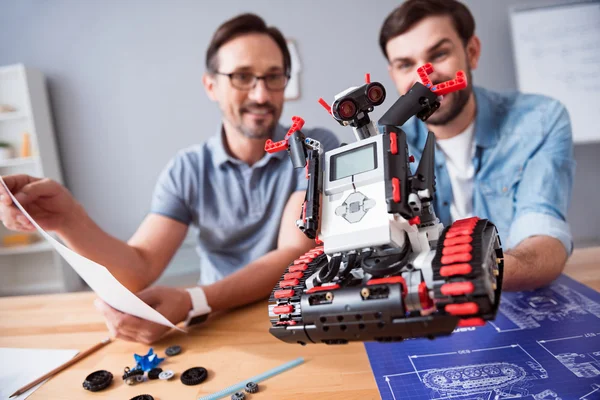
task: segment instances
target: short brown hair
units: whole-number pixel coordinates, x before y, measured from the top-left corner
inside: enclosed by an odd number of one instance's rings
[[[237,16],[223,23],[215,32],[207,49],[205,62],[207,71],[213,73],[217,72],[219,67],[217,54],[219,49],[228,42],[240,36],[252,33],[258,33],[265,34],[272,38],[280,49],[283,55],[284,69],[285,74],[289,76],[291,69],[291,59],[285,38],[279,30],[272,26],[267,26],[264,20],[255,14],[247,13]]]
[[[379,40],[379,44],[384,55],[388,59],[386,47],[387,43],[394,38],[406,32],[426,17],[446,15],[450,16],[453,22],[455,29],[462,40],[465,46],[474,33],[475,29],[475,22],[471,13],[467,7],[459,1],[453,0],[407,0],[388,15],[380,31]]]

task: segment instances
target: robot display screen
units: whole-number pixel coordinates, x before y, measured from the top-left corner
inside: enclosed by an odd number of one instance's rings
[[[377,168],[376,151],[376,143],[371,143],[371,144],[354,149],[344,153],[338,154],[332,157],[332,163],[331,180],[336,180],[375,169]]]

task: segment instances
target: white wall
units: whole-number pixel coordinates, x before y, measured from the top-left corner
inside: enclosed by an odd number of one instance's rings
[[[147,212],[154,183],[159,172],[178,149],[202,141],[215,132],[219,122],[219,112],[204,94],[201,82],[206,47],[215,28],[226,19],[245,11],[256,12],[296,41],[303,61],[301,100],[287,103],[283,121],[298,113],[308,124],[329,127],[344,141],[352,140],[351,132],[336,125],[315,101],[321,96],[330,101],[336,92],[362,82],[365,71],[388,88],[388,106],[394,101],[394,89],[387,75],[386,65],[377,43],[379,28],[386,15],[401,2],[389,0],[370,2],[351,0],[304,1],[230,0],[207,2],[187,0],[115,0],[93,1],[56,0],[0,0],[0,65],[20,62],[41,69],[48,79],[65,179],[69,188],[101,226],[119,238],[128,239]],[[519,1],[468,0],[468,4],[475,16],[483,46],[481,63],[474,75],[476,83],[492,89],[509,90],[516,87],[509,28],[508,9]],[[575,237],[580,241],[599,240],[600,213],[592,205],[600,203],[600,186],[590,184],[599,166],[600,144],[576,149],[578,168],[575,186],[576,195],[570,216]],[[184,263],[189,267],[190,255],[183,255]]]

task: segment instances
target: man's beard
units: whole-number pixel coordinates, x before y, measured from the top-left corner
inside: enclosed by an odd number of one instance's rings
[[[428,125],[438,126],[447,124],[453,120],[462,112],[470,97],[472,92],[472,76],[471,71],[468,67],[467,72],[467,80],[468,84],[467,87],[461,90],[445,95],[442,104],[447,101],[450,106],[450,108],[443,110],[439,109],[430,116],[426,121]],[[434,85],[450,80],[450,77],[444,77],[434,83]]]
[[[240,109],[240,123],[236,128],[244,137],[252,139],[265,139],[272,138],[278,121],[276,117],[277,113],[276,107],[270,103],[259,104],[257,103],[250,103],[242,106]],[[255,127],[249,127],[243,123],[243,114],[251,111],[252,110],[265,110],[273,116],[271,123],[266,125],[259,125]]]

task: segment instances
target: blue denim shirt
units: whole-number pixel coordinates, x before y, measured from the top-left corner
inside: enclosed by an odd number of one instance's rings
[[[505,94],[474,87],[477,109],[475,128],[475,154],[473,160],[476,173],[474,179],[473,206],[474,214],[482,218],[487,218],[497,226],[504,249],[512,248],[528,237],[539,235],[551,236],[561,241],[568,253],[572,252],[572,238],[566,218],[571,196],[575,166],[570,121],[566,108],[559,102],[544,96],[515,93]],[[434,207],[441,222],[445,225],[451,224],[450,206],[453,194],[443,152],[435,148],[436,196]],[[410,152],[417,161],[411,165],[416,169],[426,140],[427,128],[422,121],[412,118],[401,128],[406,132]]]

